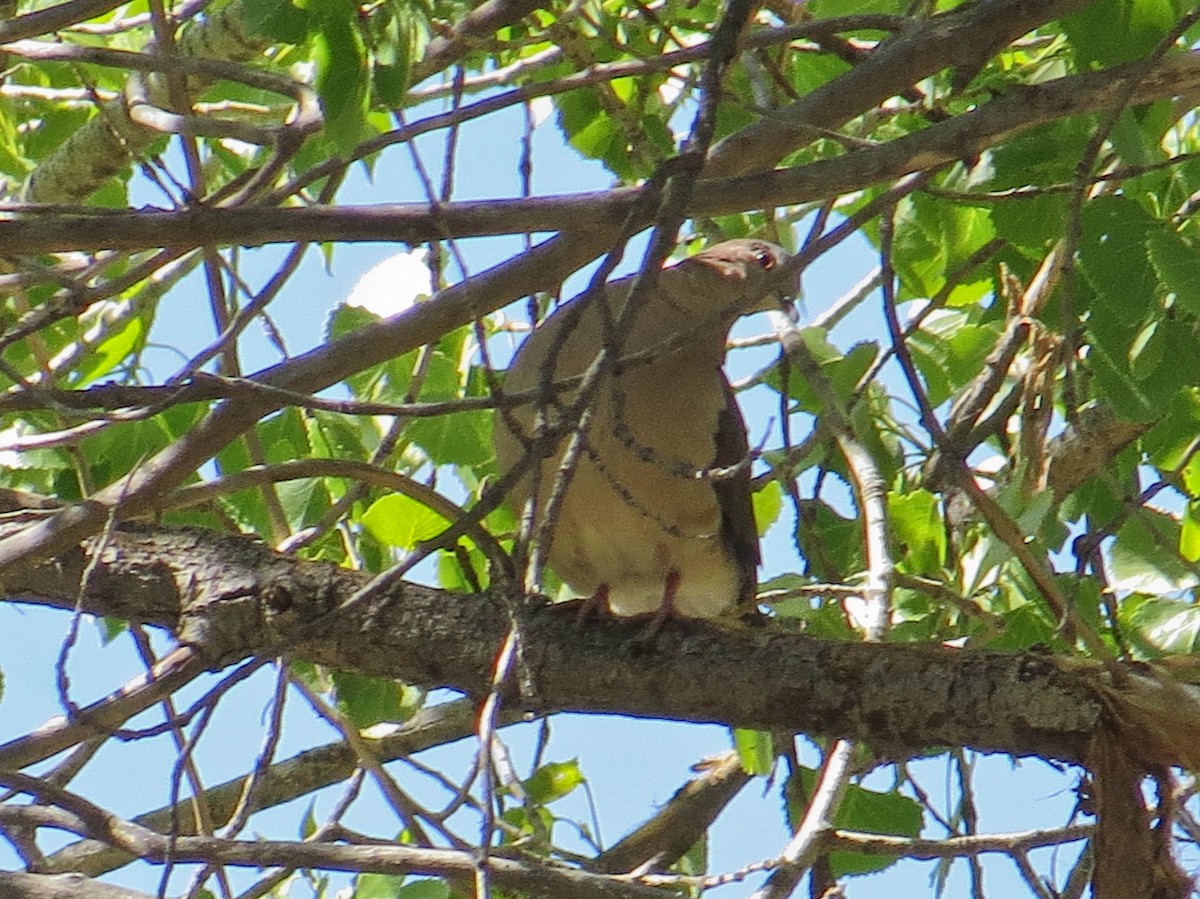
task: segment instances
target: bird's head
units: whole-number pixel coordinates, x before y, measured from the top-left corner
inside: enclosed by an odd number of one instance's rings
[[[703,303],[714,295],[727,300],[729,313],[736,316],[758,311],[787,309],[796,292],[796,274],[785,271],[790,255],[776,244],[764,240],[744,238],[725,241],[711,246],[678,264],[675,268],[687,272],[698,288],[697,302]],[[723,285],[719,290],[703,291],[706,282]]]

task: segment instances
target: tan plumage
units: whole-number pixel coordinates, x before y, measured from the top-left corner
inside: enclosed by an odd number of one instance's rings
[[[715,480],[688,474],[737,465],[748,453],[745,425],[722,368],[729,329],[740,314],[780,306],[772,273],[787,257],[782,249],[765,241],[742,239],[720,243],[660,273],[655,290],[644,296],[616,356],[627,361],[601,382],[593,400],[594,417],[551,535],[548,563],[575,592],[606,602],[615,615],[655,614],[710,618],[737,607],[753,608],[759,551],[750,498],[748,465],[733,478]],[[592,301],[575,301],[554,312],[521,346],[507,374],[506,391],[515,392],[584,374],[604,344],[605,329],[598,301],[606,299],[614,321],[619,318],[633,278],[613,282]],[[502,472],[521,460],[534,427],[536,405],[531,403],[511,409],[510,419],[523,441],[497,416],[494,445]],[[541,465],[537,514],[542,515],[570,438],[568,434]],[[556,391],[546,414],[552,423],[574,398],[576,385]],[[508,499],[518,512],[528,498],[534,478],[526,477]],[[552,374],[549,357],[558,352]]]

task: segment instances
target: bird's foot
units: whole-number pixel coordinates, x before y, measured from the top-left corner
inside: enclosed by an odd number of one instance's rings
[[[657,610],[653,614],[645,627],[634,640],[635,644],[644,645],[651,643],[667,621],[680,619],[674,603],[681,577],[677,569],[671,569],[665,578],[662,602]]]
[[[582,599],[577,614],[576,621],[577,627],[583,627],[591,618],[612,617],[612,613],[609,603],[609,585],[603,584],[589,597]]]

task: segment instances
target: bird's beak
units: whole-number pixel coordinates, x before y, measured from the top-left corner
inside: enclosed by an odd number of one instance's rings
[[[776,312],[781,313],[793,324],[798,324],[799,316],[794,304],[795,292],[776,289],[764,295],[756,311]]]
[[[794,299],[794,295],[786,294],[782,292],[776,292],[773,297],[777,304],[774,308],[785,316],[789,323],[795,326],[799,324],[799,313],[795,305]]]

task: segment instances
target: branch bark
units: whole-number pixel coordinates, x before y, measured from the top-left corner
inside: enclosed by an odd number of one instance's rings
[[[223,536],[204,531],[134,526],[117,529],[88,582],[82,608],[97,614],[117,614],[171,628],[216,668],[253,655],[281,653],[339,668],[482,696],[487,691],[494,654],[517,614],[524,646],[508,708],[538,713],[561,711],[620,714],[860,739],[882,753],[906,753],[938,744],[1081,762],[1103,709],[1094,684],[1107,676],[1099,665],[1074,661],[1070,669],[1044,654],[977,651],[920,645],[835,643],[777,629],[691,624],[667,627],[648,651],[633,640],[641,624],[610,623],[579,630],[572,614],[530,602],[512,610],[495,595],[456,596],[413,584],[401,584],[378,602],[341,613],[333,611],[370,576],[282,556],[247,538]],[[88,552],[78,547],[50,563],[17,575],[6,584],[10,593],[43,604],[73,609]],[[0,768],[5,767],[5,747],[0,747]]]
[[[887,40],[849,72],[811,92],[770,117],[727,138],[715,147],[705,174],[709,177],[770,168],[791,152],[808,144],[821,129],[835,128],[849,119],[843,111],[869,109],[897,96],[922,79],[949,67],[956,68],[955,84],[963,88],[988,58],[1006,44],[1040,25],[1088,6],[1092,0],[983,0],[910,25]]]
[[[576,230],[581,220],[608,228],[619,227],[638,199],[637,187],[523,199],[451,202],[432,210],[425,204],[287,208],[235,208],[203,207],[180,212],[34,209],[13,208],[0,215],[0,239],[8,252],[29,254],[86,249],[138,250],[163,246],[241,245],[297,242],[421,242],[429,240]],[[964,114],[887,143],[802,166],[735,177],[711,178],[698,183],[688,212],[694,215],[724,215],[770,206],[798,204],[841,195],[976,155],[1013,135],[1059,118],[1101,112],[1127,103],[1141,104],[1200,90],[1200,52],[1161,59],[1148,71],[1142,62],[1057,79],[1011,91]],[[1131,100],[1125,96],[1132,78],[1136,80]]]
[[[51,875],[13,872],[0,872],[0,899],[153,899],[152,894],[104,883],[76,874]]]

